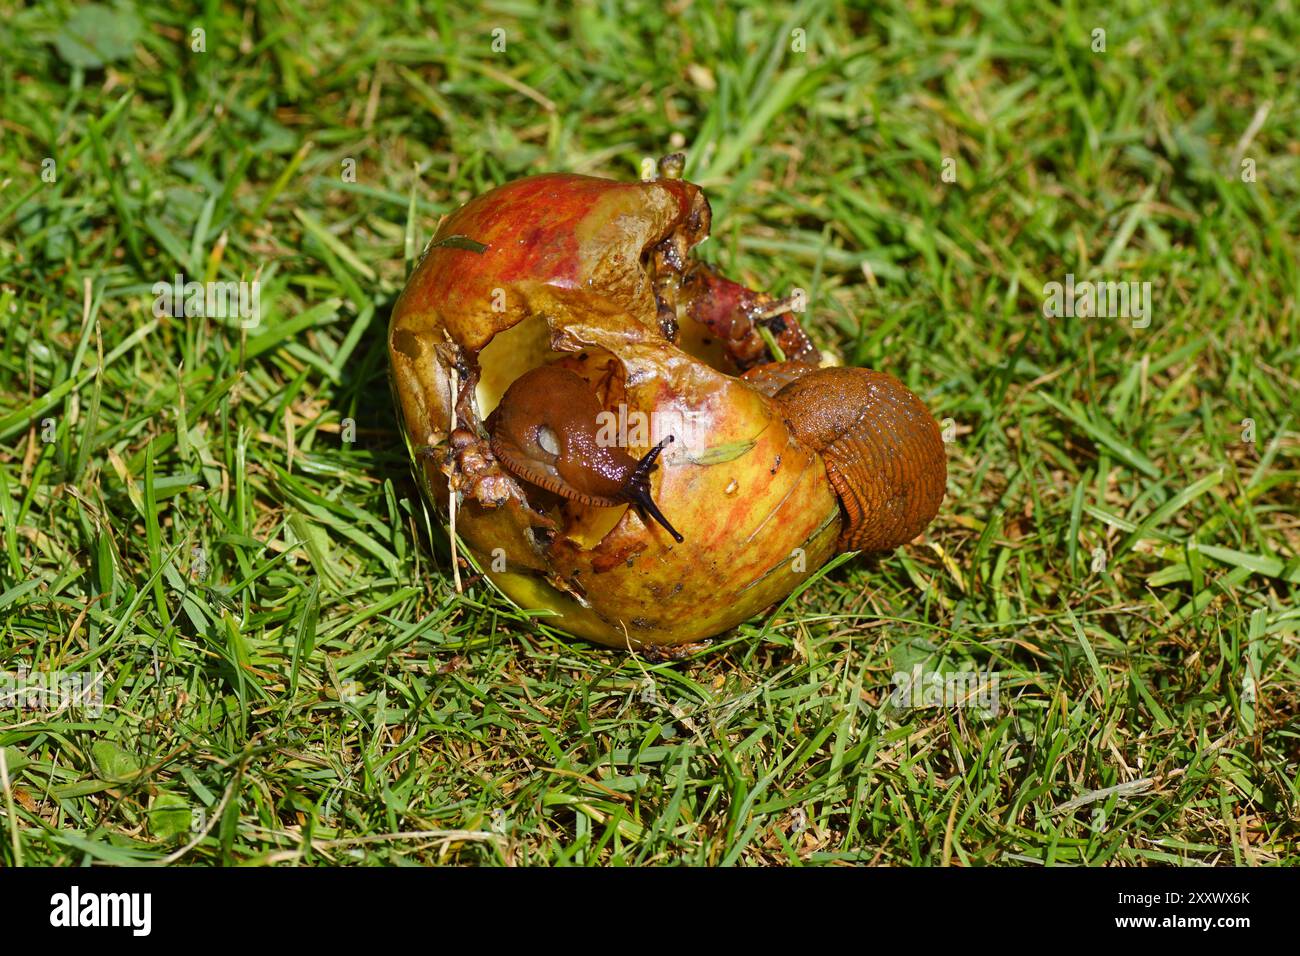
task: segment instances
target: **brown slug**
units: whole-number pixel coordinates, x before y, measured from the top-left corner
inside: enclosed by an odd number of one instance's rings
[[[543,365],[522,375],[510,385],[486,423],[491,439],[491,451],[509,471],[526,481],[568,499],[601,508],[630,504],[659,523],[679,543],[684,541],[655,504],[649,491],[649,477],[664,446],[674,440],[671,435],[663,439],[638,461],[621,448],[598,441],[599,417],[604,410],[587,381],[573,371],[554,365]]]
[[[756,389],[774,397],[796,439],[821,453],[828,475],[847,517],[839,541],[840,550],[886,551],[913,539],[935,517],[945,493],[947,471],[944,445],[935,420],[918,397],[893,376],[875,370],[852,367],[817,368],[788,362],[756,367],[744,376]]]

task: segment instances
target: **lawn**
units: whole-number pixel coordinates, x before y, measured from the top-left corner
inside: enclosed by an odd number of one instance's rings
[[[0,668],[10,689],[46,675],[102,675],[102,699],[0,711],[0,864],[487,864],[1294,865],[1300,861],[1300,142],[1300,12],[1291,4],[922,4],[533,4],[299,3],[91,6],[0,3]],[[949,497],[925,536],[895,552],[837,563],[793,598],[682,661],[657,663],[566,637],[474,577],[457,593],[446,532],[415,486],[388,386],[386,328],[395,298],[440,217],[492,185],[553,169],[635,180],[644,160],[679,148],[713,204],[715,232],[700,254],[757,289],[810,291],[807,326],[819,345],[901,378],[929,404],[948,439]],[[159,314],[154,286],[175,278],[260,282],[259,322]],[[1145,316],[1047,315],[1050,282],[1147,282]],[[896,673],[982,674],[991,707],[942,706],[898,694]]]

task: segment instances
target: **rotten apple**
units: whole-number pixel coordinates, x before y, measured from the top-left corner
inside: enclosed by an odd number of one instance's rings
[[[428,498],[447,517],[474,564],[521,607],[550,610],[556,627],[604,644],[664,653],[683,649],[735,626],[782,598],[839,549],[890,549],[916,536],[936,514],[944,493],[947,464],[937,426],[921,400],[890,375],[866,369],[828,367],[787,303],[727,279],[690,254],[710,230],[711,210],[700,188],[680,178],[680,156],[670,156],[652,181],[626,182],[561,173],[528,177],[480,195],[444,219],[394,309],[389,336],[392,379],[404,429]]]

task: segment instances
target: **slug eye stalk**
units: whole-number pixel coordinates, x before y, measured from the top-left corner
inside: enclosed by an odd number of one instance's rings
[[[666,445],[674,441],[674,436],[669,435],[652,448],[638,463],[635,471],[629,481],[627,491],[630,502],[642,512],[647,513],[669,533],[678,544],[683,543],[685,539],[669,522],[654,502],[649,490],[648,475],[656,467],[655,462]]]

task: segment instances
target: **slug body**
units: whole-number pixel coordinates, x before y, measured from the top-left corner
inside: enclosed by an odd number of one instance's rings
[[[604,410],[588,383],[575,372],[545,364],[526,373],[512,383],[487,421],[493,455],[515,476],[570,500],[597,507],[631,504],[660,524],[679,543],[684,540],[655,505],[649,490],[649,476],[663,447],[674,439],[669,435],[638,461],[621,448],[599,441],[600,415]]]
[[[776,387],[774,397],[795,437],[821,454],[829,477],[847,517],[838,543],[841,550],[887,551],[916,537],[936,515],[945,493],[947,471],[944,445],[935,420],[920,399],[893,376],[871,369],[840,367],[816,369],[785,363],[752,370],[751,381],[761,391]]]

